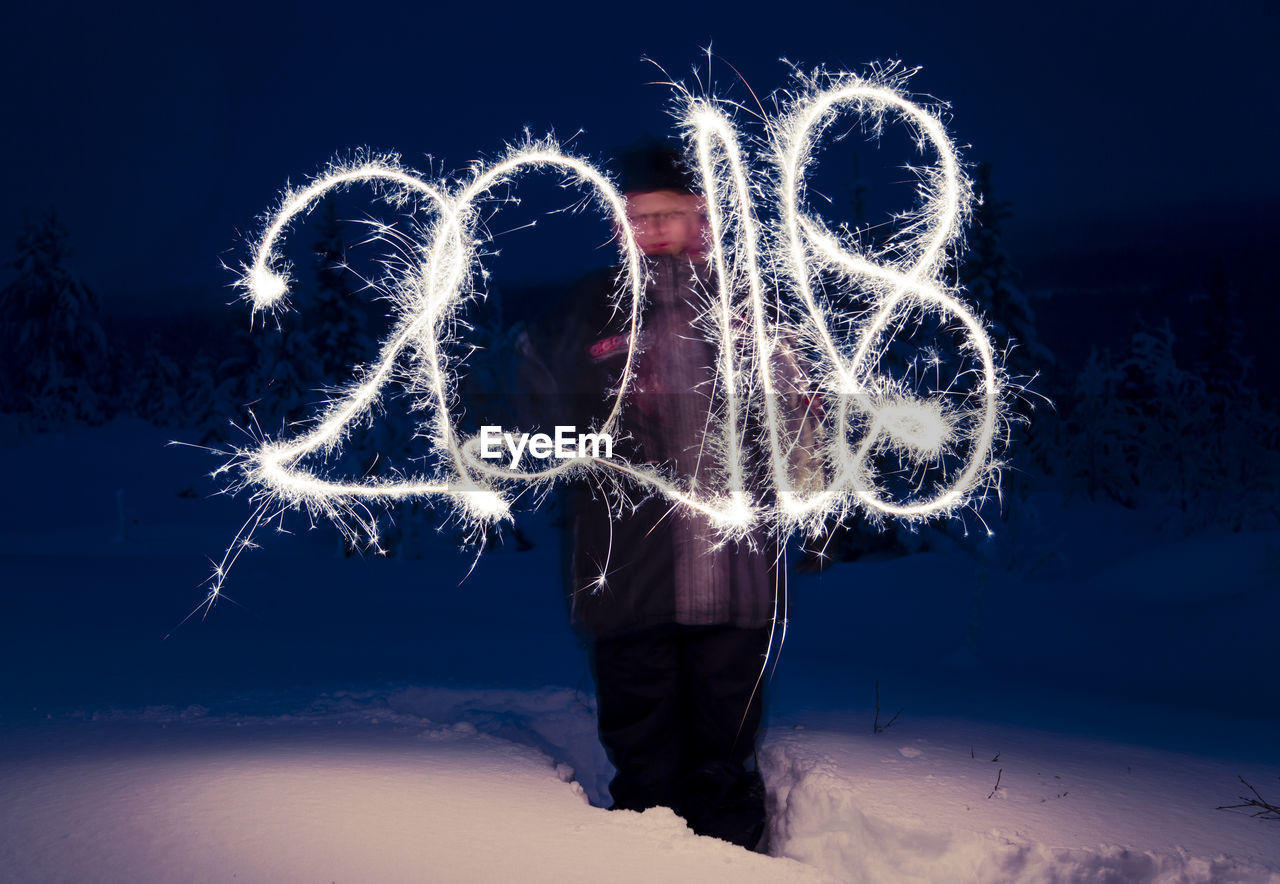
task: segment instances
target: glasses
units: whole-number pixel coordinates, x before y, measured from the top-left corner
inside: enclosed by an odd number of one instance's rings
[[[630,223],[637,228],[648,228],[662,226],[676,221],[685,216],[696,214],[688,210],[674,210],[672,211],[647,213],[630,215]]]

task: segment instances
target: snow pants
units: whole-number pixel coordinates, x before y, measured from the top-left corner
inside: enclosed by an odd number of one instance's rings
[[[594,642],[594,657],[600,738],[618,773],[609,785],[616,809],[640,810],[665,805],[686,819],[695,832],[755,848],[765,827],[765,789],[759,773],[751,764],[763,713],[761,673],[770,640],[770,628],[744,629],[727,626],[684,626],[669,624],[638,633]]]

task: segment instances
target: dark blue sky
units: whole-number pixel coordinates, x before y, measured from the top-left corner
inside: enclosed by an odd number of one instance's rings
[[[954,133],[969,146],[966,158],[993,162],[1001,197],[1014,202],[1023,247],[1053,252],[1057,232],[1080,238],[1083,219],[1111,218],[1110,236],[1122,236],[1155,210],[1204,206],[1225,217],[1239,205],[1279,200],[1275,47],[1280,16],[1265,3],[941,3],[615,4],[390,4],[318,0],[305,4],[121,4],[49,2],[9,11],[0,46],[5,91],[0,244],[8,255],[24,210],[56,205],[72,233],[79,270],[111,307],[142,303],[174,310],[211,307],[229,298],[219,261],[238,262],[245,252],[237,231],[249,231],[287,179],[300,180],[338,151],[362,145],[399,151],[413,165],[425,168],[428,153],[449,171],[497,151],[525,127],[566,137],[583,128],[573,146],[596,157],[644,132],[669,130],[664,108],[670,96],[643,55],[685,79],[709,42],[762,96],[788,82],[780,59],[861,71],[870,60],[898,58],[923,68],[912,89],[951,101]],[[736,98],[747,97],[728,66],[716,61],[712,76]]]

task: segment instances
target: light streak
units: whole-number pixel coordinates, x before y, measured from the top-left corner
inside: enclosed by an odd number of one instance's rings
[[[305,187],[287,192],[268,222],[239,283],[256,312],[284,305],[291,277],[276,247],[294,220],[334,190],[367,183],[395,205],[418,199],[432,217],[410,260],[394,274],[397,320],[374,366],[323,407],[309,431],[236,451],[230,465],[260,506],[303,509],[336,520],[353,517],[375,537],[375,523],[365,506],[415,498],[448,501],[461,521],[478,528],[510,517],[510,501],[525,487],[543,488],[564,476],[589,474],[621,493],[657,494],[709,521],[727,541],[756,530],[817,533],[825,521],[860,511],[871,517],[916,521],[953,513],[998,484],[997,438],[1006,410],[1002,372],[983,324],[941,280],[942,264],[961,234],[972,197],[953,144],[936,113],[912,102],[890,78],[816,72],[765,125],[764,163],[751,164],[729,106],[714,99],[687,97],[680,118],[704,192],[715,290],[706,327],[717,352],[718,420],[710,422],[705,446],[723,478],[722,487],[701,487],[651,465],[594,457],[568,458],[541,469],[519,470],[480,457],[480,437],[461,434],[452,402],[457,378],[445,352],[458,341],[451,330],[479,268],[480,210],[495,189],[534,169],[554,169],[588,190],[619,233],[622,270],[616,304],[627,318],[628,354],[608,415],[592,433],[615,433],[632,382],[647,270],[627,217],[624,199],[603,172],[549,140],[527,141],[458,183],[428,182],[389,155],[336,163]],[[920,173],[919,201],[893,251],[866,252],[804,208],[805,183],[816,148],[836,118],[849,112],[879,128],[888,117],[908,126],[935,160]],[[365,481],[332,480],[305,466],[306,457],[338,450],[353,426],[367,419],[395,370],[406,363],[428,413],[422,434],[437,455],[435,473]],[[959,353],[977,363],[966,373],[977,381],[969,392],[935,391],[924,398],[874,370],[895,328],[923,314],[935,316],[959,335]],[[802,445],[778,372],[784,359],[804,366],[819,408],[808,417],[813,441]],[[945,481],[920,480],[906,496],[890,495],[874,463],[888,452],[921,474],[938,469]],[[846,297],[820,300],[814,289],[820,279],[836,279]],[[754,411],[764,432],[763,445],[747,437],[745,417]],[[216,573],[211,599],[218,595],[232,551]],[[740,341],[742,316],[751,324],[747,342]],[[774,213],[757,211],[760,199],[773,203]],[[754,458],[768,465],[764,472],[750,468]],[[771,315],[769,297],[781,306]]]

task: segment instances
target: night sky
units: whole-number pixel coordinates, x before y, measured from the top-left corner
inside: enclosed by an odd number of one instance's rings
[[[304,4],[119,4],[46,2],[10,9],[0,42],[5,89],[0,242],[8,255],[24,213],[55,205],[70,231],[79,273],[99,292],[105,310],[164,312],[225,309],[233,276],[220,265],[244,260],[246,235],[286,181],[304,179],[337,152],[361,146],[397,151],[415,168],[454,171],[496,153],[527,126],[535,135],[550,131],[596,159],[646,133],[670,132],[669,89],[649,57],[692,86],[695,66],[708,80],[705,47],[712,46],[714,91],[748,102],[739,74],[761,98],[789,82],[786,60],[862,72],[870,61],[896,59],[921,69],[910,89],[951,102],[953,131],[970,162],[991,161],[1000,197],[1014,204],[1009,236],[1025,264],[1099,246],[1171,237],[1160,246],[1176,252],[1192,240],[1237,239],[1280,199],[1274,152],[1278,126],[1274,48],[1280,22],[1275,6],[1259,3],[900,4],[896,3],[666,4],[388,4],[321,1]],[[543,261],[529,275],[554,275]]]

